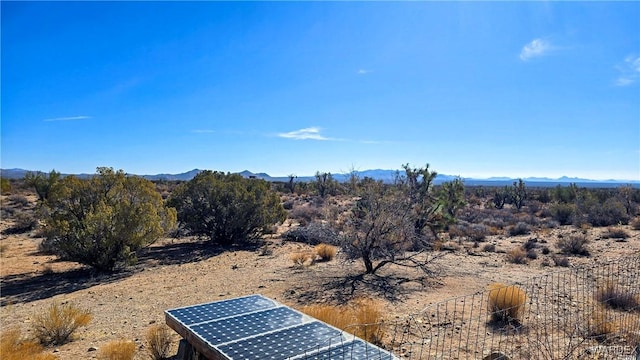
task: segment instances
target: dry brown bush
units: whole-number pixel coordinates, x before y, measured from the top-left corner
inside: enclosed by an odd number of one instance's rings
[[[60,345],[70,341],[73,333],[77,328],[88,325],[92,318],[91,313],[87,310],[81,309],[77,307],[72,303],[68,303],[60,305],[53,303],[46,311],[34,315],[33,329],[35,338],[43,345]]]
[[[0,334],[0,358],[7,360],[22,360],[26,359],[31,360],[56,360],[58,358],[52,354],[43,353],[43,347],[39,344],[35,342],[23,339],[20,330],[16,328],[12,328],[5,331]]]
[[[145,338],[148,351],[153,360],[159,360],[168,359],[170,356],[172,338],[172,334],[170,330],[166,325],[159,324],[151,327],[146,331]]]
[[[506,257],[507,261],[516,264],[526,264],[528,261],[527,253],[521,247],[517,247],[512,249],[507,252]]]
[[[136,353],[137,346],[133,341],[123,340],[116,340],[108,343],[101,348],[98,354],[98,360],[133,360]]]
[[[514,285],[509,286],[499,283],[494,283],[489,286],[490,292],[489,290],[488,307],[493,321],[510,322],[519,322],[522,320],[522,316],[526,300],[526,294],[524,290]]]
[[[334,259],[336,255],[338,248],[335,246],[327,244],[320,244],[315,247],[315,251],[316,255],[320,258],[321,261],[329,261]]]
[[[572,235],[572,236],[560,238],[557,243],[557,246],[563,254],[568,255],[575,255],[588,256],[590,255],[589,251],[586,246],[589,242],[586,236],[582,235]]]
[[[600,303],[613,309],[617,309],[627,311],[640,311],[640,302],[637,295],[633,294],[629,289],[626,289],[612,281],[609,281],[599,288],[596,294],[596,298]]]

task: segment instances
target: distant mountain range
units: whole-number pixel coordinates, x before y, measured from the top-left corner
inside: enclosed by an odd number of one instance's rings
[[[635,187],[640,187],[640,180],[595,180],[580,178],[563,176],[555,179],[543,177],[530,177],[522,179],[529,186],[535,186],[546,187],[574,183],[583,187],[615,187],[624,184],[631,184]],[[467,185],[499,186],[510,185],[518,179],[504,177],[492,177],[487,179],[467,178],[462,178]],[[190,180],[203,170],[194,169],[185,173],[173,174],[139,175],[149,180],[187,181]],[[367,177],[386,182],[390,182],[394,180],[397,170],[390,170],[377,169],[373,170],[357,171],[357,175],[361,178]],[[285,181],[289,181],[289,177],[273,177],[265,173],[256,173],[246,170],[238,173],[246,178],[254,178],[261,179],[272,182]],[[15,179],[23,178],[29,170],[19,169],[0,169],[0,175],[5,178]],[[435,181],[436,184],[451,181],[458,177],[439,173]],[[347,181],[351,174],[333,174],[334,179],[341,182]],[[315,180],[315,176],[311,175],[305,176],[297,176],[294,181],[310,181]],[[94,174],[72,174],[80,177],[89,177]]]

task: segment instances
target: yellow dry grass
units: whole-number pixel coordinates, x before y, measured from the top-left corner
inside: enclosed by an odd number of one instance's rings
[[[61,345],[71,340],[71,334],[80,327],[88,325],[92,318],[90,311],[78,308],[73,302],[60,305],[55,303],[50,305],[47,311],[34,315],[33,329],[35,338],[43,345]]]
[[[352,303],[338,306],[325,304],[309,305],[300,310],[306,314],[372,343],[379,345],[384,334],[384,330],[382,324],[382,316],[381,305],[373,300],[369,299],[356,299]]]
[[[315,248],[315,254],[319,257],[321,261],[329,261],[335,258],[338,248],[335,246],[323,243],[318,245]]]
[[[136,345],[134,342],[125,340],[116,340],[108,343],[101,348],[98,354],[98,360],[132,360],[136,353]]]
[[[154,325],[147,330],[145,337],[148,352],[153,360],[160,360],[169,358],[170,354],[172,338],[172,333],[166,325]]]
[[[0,358],[7,360],[21,360],[25,359],[34,360],[56,360],[58,358],[52,354],[43,353],[43,347],[39,344],[35,342],[23,339],[20,330],[16,328],[12,328],[3,332],[0,336]]]
[[[526,294],[524,290],[514,285],[509,286],[499,283],[493,283],[489,287],[488,309],[494,321],[521,321],[526,299]]]

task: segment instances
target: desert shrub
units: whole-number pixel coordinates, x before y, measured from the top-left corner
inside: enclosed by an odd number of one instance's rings
[[[485,240],[487,236],[491,233],[489,228],[483,224],[470,224],[465,222],[461,222],[460,224],[449,226],[449,233],[451,237],[465,237],[471,241],[477,242],[481,242]]]
[[[629,233],[627,233],[624,229],[612,227],[609,227],[606,232],[603,233],[603,238],[616,239],[626,239],[630,237]]]
[[[49,247],[64,258],[90,266],[100,271],[112,271],[116,266],[132,264],[136,259],[136,253],[142,248],[151,244],[174,227],[176,220],[175,210],[164,206],[162,199],[152,182],[136,176],[128,176],[121,170],[117,172],[110,168],[97,168],[97,174],[89,179],[83,180],[73,176],[64,177],[47,196],[44,214],[44,248]]]
[[[294,201],[290,199],[283,202],[283,208],[286,210],[292,210],[294,207]]]
[[[562,267],[567,267],[571,266],[569,261],[568,257],[564,256],[552,256],[552,260],[554,261],[555,266]]]
[[[487,252],[494,252],[496,251],[496,247],[495,244],[485,244],[482,249],[482,251]]]
[[[34,315],[33,328],[34,336],[41,344],[46,346],[53,345],[60,345],[69,342],[73,333],[80,327],[86,326],[91,321],[92,317],[91,313],[87,310],[78,307],[72,303],[68,303],[60,305],[53,303],[46,311]]]
[[[321,261],[329,261],[333,259],[336,255],[337,251],[338,248],[335,246],[323,243],[321,244],[320,244],[315,247],[315,251],[316,255],[320,258]]]
[[[302,312],[317,319],[327,323],[339,329],[346,331],[367,341],[379,345],[384,334],[382,311],[380,304],[370,299],[356,299],[350,304],[339,306],[335,306],[323,304],[313,305],[307,306],[301,309]]]
[[[526,264],[528,261],[526,251],[519,247],[517,247],[512,249],[507,252],[506,257],[507,261],[516,264]]]
[[[116,340],[108,343],[101,348],[98,354],[98,360],[133,360],[136,353],[137,346],[133,341],[121,340]]]
[[[297,220],[301,226],[305,226],[313,222],[318,219],[323,219],[323,214],[320,208],[314,206],[308,205],[303,206],[299,206],[294,208],[291,213],[290,218]]]
[[[14,194],[9,196],[6,199],[16,206],[23,207],[27,207],[30,203],[29,199],[26,196],[18,194]]]
[[[24,211],[17,211],[14,215],[14,222],[13,226],[9,228],[4,231],[5,234],[17,234],[24,233],[30,231],[34,229],[38,226],[38,221],[32,212]]]
[[[632,229],[635,230],[640,230],[640,217],[635,217],[630,223]]]
[[[172,336],[170,329],[165,325],[154,325],[147,330],[145,334],[145,338],[149,354],[153,360],[161,360],[168,359],[170,355]]]
[[[637,295],[633,293],[630,289],[626,289],[620,286],[616,282],[609,281],[598,289],[596,293],[596,298],[600,303],[613,309],[617,309],[627,311],[636,311],[640,310],[640,301]]]
[[[526,294],[524,290],[514,285],[507,286],[499,283],[490,284],[488,298],[488,309],[491,315],[492,320],[498,322],[521,322],[526,300]]]
[[[512,236],[526,235],[530,233],[530,227],[527,223],[523,222],[518,222],[517,224],[509,227],[508,230],[509,235]]]
[[[563,203],[558,203],[553,205],[550,209],[551,214],[552,218],[562,225],[568,225],[572,223],[575,214],[576,208],[575,210],[575,205],[571,204]]]
[[[548,255],[551,251],[548,246],[543,246],[541,251],[543,255]]]
[[[272,190],[269,183],[263,180],[255,179],[246,179],[238,174],[225,174],[220,172],[202,171],[191,180],[177,187],[169,199],[168,204],[177,210],[178,219],[191,234],[208,237],[213,242],[225,245],[238,244],[259,238],[273,225],[285,221],[287,213],[282,206],[279,195]]]
[[[11,190],[11,184],[9,180],[10,179],[0,177],[0,190],[2,194],[9,193]]]
[[[589,256],[590,254],[587,245],[589,242],[586,236],[582,235],[570,235],[572,236],[559,238],[556,245],[562,254],[568,255],[572,255]]]
[[[283,240],[298,242],[314,245],[325,243],[333,245],[336,245],[340,243],[339,235],[335,230],[328,226],[317,222],[313,222],[308,225],[303,227],[299,227],[289,230],[283,234]]]
[[[615,225],[620,224],[628,224],[629,218],[625,206],[621,201],[615,198],[608,198],[603,204],[595,203],[582,210],[586,213],[586,221],[592,225],[598,227]]]
[[[528,249],[530,250],[526,250],[526,257],[533,260],[537,259],[538,256],[536,251],[533,249]]]
[[[301,267],[308,263],[309,261],[313,262],[313,258],[312,254],[305,252],[297,252],[292,254],[291,253],[290,258],[296,267]]]
[[[538,239],[536,238],[529,238],[524,244],[523,242],[522,248],[525,250],[531,250],[536,248],[539,246],[538,243]]]

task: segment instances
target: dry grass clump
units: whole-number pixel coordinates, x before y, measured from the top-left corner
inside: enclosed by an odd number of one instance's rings
[[[51,345],[60,345],[70,341],[72,333],[80,327],[88,325],[92,318],[90,311],[79,308],[72,303],[68,303],[60,305],[53,303],[48,310],[34,316],[34,321],[33,328],[35,337],[41,344],[46,346]]]
[[[574,255],[589,256],[590,254],[589,250],[587,249],[587,245],[589,242],[586,236],[582,235],[572,235],[572,236],[560,238],[557,242],[557,246],[563,254],[568,255]]]
[[[34,360],[56,360],[58,358],[52,354],[43,353],[43,347],[39,344],[35,342],[26,340],[23,339],[20,330],[16,328],[12,328],[3,332],[0,336],[0,358],[7,360],[21,360],[25,359]]]
[[[628,311],[640,311],[640,302],[637,295],[634,294],[618,285],[614,282],[608,281],[605,285],[599,288],[595,296],[600,303],[613,309]]]
[[[508,251],[506,255],[507,261],[508,261],[515,264],[524,264],[528,263],[529,258],[528,260],[527,253],[521,247],[517,247]]]
[[[98,360],[133,360],[136,353],[137,346],[134,342],[125,340],[116,340],[108,343],[101,348],[98,354]]]
[[[349,304],[338,306],[322,304],[312,305],[307,306],[301,309],[302,312],[317,319],[354,335],[371,343],[380,345],[384,334],[384,330],[382,326],[382,312],[380,304],[370,299],[358,299]]]
[[[161,360],[168,359],[170,356],[172,337],[172,333],[166,325],[159,325],[161,324],[150,327],[146,332],[145,337],[148,352],[153,360]]]
[[[306,265],[309,264],[309,265],[313,263],[314,258],[311,253],[305,252],[297,252],[290,255],[290,259],[293,261],[295,267],[301,267]]]
[[[315,247],[315,254],[319,257],[321,261],[329,261],[334,259],[338,250],[336,246],[331,245],[322,243],[324,244],[320,244]]]
[[[617,331],[617,327],[614,321],[612,321],[607,313],[606,309],[604,309],[600,306],[597,306],[592,313],[588,321],[588,326],[589,336],[593,337],[600,341],[604,341],[608,335],[612,334]]]
[[[514,285],[509,286],[499,283],[493,283],[489,288],[488,309],[491,315],[493,321],[500,322],[519,322],[522,320],[522,316],[526,300],[526,294],[524,290]]]

